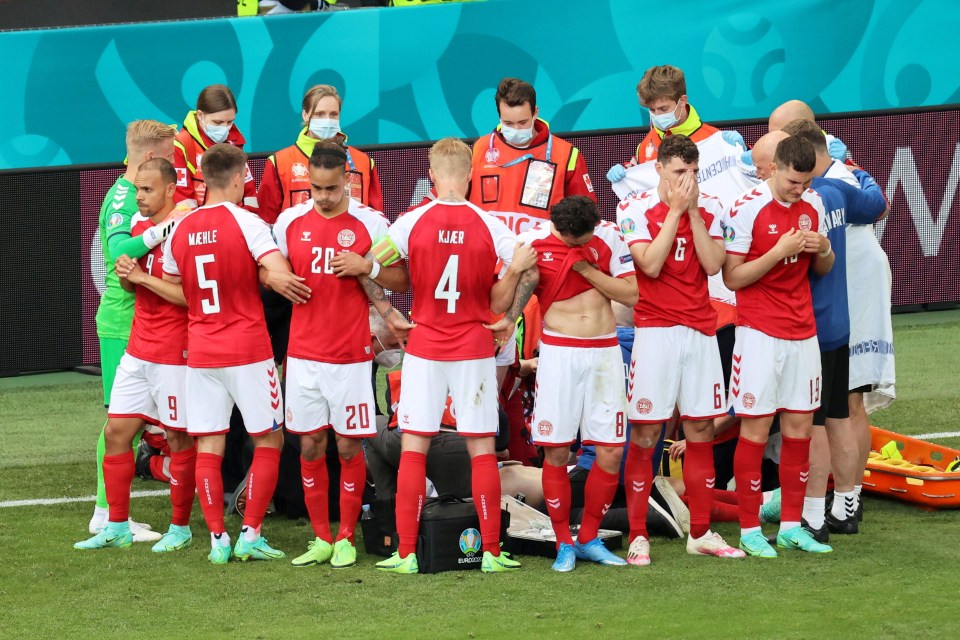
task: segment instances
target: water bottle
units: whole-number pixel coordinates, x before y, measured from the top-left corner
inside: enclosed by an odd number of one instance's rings
[[[362,511],[361,515],[360,520],[372,520],[373,516],[371,510],[371,504],[362,504]]]

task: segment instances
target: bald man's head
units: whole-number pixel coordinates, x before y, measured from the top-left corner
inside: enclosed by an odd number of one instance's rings
[[[807,120],[811,122],[815,122],[814,114],[811,108],[805,103],[799,100],[790,100],[777,107],[770,115],[768,123],[768,131],[780,131],[788,122],[798,119]]]
[[[772,130],[760,138],[753,147],[751,153],[752,158],[757,171],[757,175],[761,180],[765,180],[769,178],[773,169],[773,161],[777,145],[781,141],[790,135],[780,130]]]

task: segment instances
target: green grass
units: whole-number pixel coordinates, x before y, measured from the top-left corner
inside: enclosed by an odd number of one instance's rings
[[[572,575],[554,575],[546,558],[524,558],[524,568],[515,574],[487,576],[474,571],[409,577],[378,574],[362,551],[356,568],[338,571],[322,568],[295,569],[285,562],[210,566],[204,559],[208,548],[199,509],[194,509],[195,546],[173,556],[156,556],[140,543],[131,549],[84,553],[72,550],[71,543],[84,537],[90,503],[0,509],[0,544],[5,556],[0,578],[0,637],[31,638],[144,637],[229,638],[435,638],[561,637],[804,638],[815,636],[928,638],[949,635],[955,628],[956,541],[960,512],[925,512],[900,503],[869,498],[861,536],[834,538],[835,553],[820,558],[785,552],[776,560],[725,561],[687,556],[680,541],[654,540],[654,564],[645,569],[580,565]],[[0,500],[93,494],[92,449],[104,415],[99,403],[99,381],[93,378],[39,376],[0,381]],[[934,323],[931,317],[897,318],[898,401],[872,416],[874,424],[907,434],[960,430],[955,416],[960,372],[942,365],[960,360],[960,317],[950,311]],[[271,542],[291,554],[299,553],[311,535],[308,523],[273,518],[264,525]],[[159,526],[170,510],[164,497],[134,499],[132,513]],[[731,540],[736,539],[736,526],[726,523],[717,529]],[[136,480],[134,489],[159,488],[157,484]],[[236,532],[240,521],[228,517],[228,530]],[[960,447],[960,439],[937,441]]]

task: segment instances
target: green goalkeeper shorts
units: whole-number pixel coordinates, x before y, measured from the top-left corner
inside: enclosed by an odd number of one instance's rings
[[[101,372],[104,396],[104,406],[109,408],[111,391],[120,361],[127,347],[128,341],[123,339],[99,337],[101,364]]]

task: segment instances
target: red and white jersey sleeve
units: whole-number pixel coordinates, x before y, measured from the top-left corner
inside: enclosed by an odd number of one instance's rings
[[[545,221],[538,226],[521,234],[517,239],[533,246],[538,254],[538,266],[540,278],[536,292],[544,314],[555,301],[569,299],[592,288],[591,284],[572,268],[577,261],[586,260],[605,274],[615,277],[635,276],[633,261],[625,241],[616,225],[605,221],[597,225],[593,237],[585,245],[570,247],[553,233],[551,224]]]
[[[281,212],[273,229],[279,249],[290,261],[293,272],[306,279],[305,283],[315,294],[307,303],[293,306],[288,355],[302,359],[338,364],[369,361],[373,358],[368,323],[369,301],[357,278],[337,278],[329,262],[340,252],[352,252],[364,256],[369,252],[374,242],[387,235],[389,224],[382,213],[351,199],[348,210],[330,219],[317,212],[312,199]]]
[[[481,325],[491,321],[490,296],[499,259],[506,265],[510,264],[517,239],[504,223],[471,203],[436,200],[403,215],[390,227],[388,235],[407,262],[414,294],[412,317],[417,326],[410,332],[407,347],[409,353],[424,359],[450,361],[492,357],[494,353],[492,333]]]
[[[637,327],[664,327],[683,325],[708,335],[715,335],[717,315],[709,299],[708,279],[697,255],[689,216],[685,214],[680,217],[672,246],[657,277],[652,279],[641,271],[637,274],[640,297],[634,309],[634,322]],[[660,198],[656,189],[641,193],[635,197],[622,201],[618,207],[618,223],[630,246],[638,243],[649,244],[660,234],[670,208]],[[716,240],[723,239],[721,221],[723,209],[719,199],[701,194],[698,201],[699,212],[710,236]]]
[[[737,325],[751,327],[773,337],[788,340],[800,340],[815,336],[816,332],[808,274],[815,254],[802,252],[796,256],[782,260],[757,281],[737,292]],[[774,199],[768,183],[764,182],[750,191],[741,194],[725,214],[723,222],[726,253],[745,257],[745,263],[755,260],[773,249],[781,237],[792,229],[813,230],[825,236],[824,208],[819,194],[809,188],[797,203],[782,203]]]
[[[182,218],[165,245],[164,272],[181,276],[188,310],[188,366],[210,368],[235,366],[263,361],[272,357],[272,350],[265,323],[258,279],[258,262],[268,254],[278,250],[267,224],[254,214],[235,205],[224,203],[201,207]]]
[[[137,287],[136,292],[134,315],[127,352],[140,359],[151,363],[173,365],[185,365],[187,356],[187,310],[165,300],[145,287]],[[144,272],[158,278],[162,278],[162,267],[164,259],[162,246],[157,246],[139,259],[138,263]],[[150,219],[138,213],[133,216],[131,222],[131,236],[139,236],[155,225]]]

